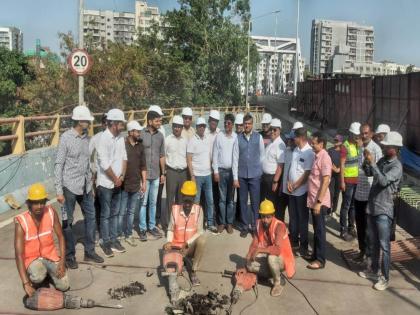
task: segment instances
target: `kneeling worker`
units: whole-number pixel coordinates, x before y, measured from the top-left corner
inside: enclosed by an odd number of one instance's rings
[[[51,205],[46,206],[47,199],[47,195],[45,187],[40,183],[36,183],[29,188],[27,200],[27,205],[29,210],[19,215],[15,219],[15,237],[14,241],[15,249],[15,258],[17,267],[25,292],[31,297],[35,291],[34,285],[41,284],[46,278],[48,274],[52,280],[56,289],[61,291],[65,291],[69,289],[69,282],[65,267],[65,242],[57,213]],[[57,235],[59,245],[60,253],[58,253],[54,243],[53,232]]]
[[[179,250],[183,257],[189,268],[191,284],[195,286],[201,285],[196,273],[204,250],[205,240],[203,225],[203,211],[200,205],[193,202],[197,191],[196,183],[192,181],[185,181],[181,187],[182,205],[172,205],[170,220],[167,232],[167,242],[164,246],[164,251]],[[171,292],[171,288],[178,288],[176,281],[176,276],[169,276],[169,290],[171,294],[171,299],[176,299]]]
[[[275,211],[273,203],[267,199],[260,203],[260,211],[259,209],[260,218],[257,222],[257,234],[254,236],[246,258],[248,271],[255,273],[264,278],[273,278],[273,286],[270,292],[272,296],[280,296],[285,285],[285,281],[280,272],[285,270],[288,278],[292,278],[295,273],[295,262],[293,253],[291,247],[286,226],[283,222],[274,217]]]

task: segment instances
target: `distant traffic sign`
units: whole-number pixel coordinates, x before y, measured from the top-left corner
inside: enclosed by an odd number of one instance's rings
[[[89,71],[92,66],[93,62],[93,61],[90,55],[83,49],[76,49],[67,57],[67,62],[72,72],[79,76],[84,75]]]

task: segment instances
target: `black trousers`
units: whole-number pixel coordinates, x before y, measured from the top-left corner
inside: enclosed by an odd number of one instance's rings
[[[365,253],[367,248],[368,239],[367,238],[367,218],[366,209],[368,202],[369,201],[360,201],[356,199],[354,199],[355,214],[355,218],[359,248],[359,249],[361,253]]]
[[[187,179],[187,169],[183,170],[175,170],[167,166],[166,192],[166,196],[167,206],[165,211],[161,211],[161,223],[162,227],[166,230],[168,226],[170,218],[170,214],[173,204],[181,204],[181,198],[182,196],[180,191],[183,184]]]

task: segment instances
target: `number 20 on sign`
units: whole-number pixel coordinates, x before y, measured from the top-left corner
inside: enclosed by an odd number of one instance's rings
[[[92,67],[93,61],[91,57],[86,51],[87,50],[80,49],[76,49],[68,56],[67,61],[71,71],[77,75],[82,76],[80,75],[85,75],[90,69]]]

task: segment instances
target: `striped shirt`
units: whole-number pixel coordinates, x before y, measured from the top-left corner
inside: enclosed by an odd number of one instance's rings
[[[73,193],[77,195],[82,195],[91,191],[92,187],[92,176],[90,166],[89,141],[91,139],[85,134],[79,135],[76,130],[72,128],[62,134],[59,144],[55,164],[54,175],[55,173],[55,187],[58,195],[63,195],[63,187],[65,187]]]
[[[368,201],[369,194],[372,184],[373,180],[373,176],[367,177],[363,169],[364,157],[363,152],[365,148],[372,153],[376,164],[382,156],[382,151],[380,147],[372,139],[366,147],[361,148],[359,158],[359,166],[358,181],[355,194],[355,199],[359,201]]]

